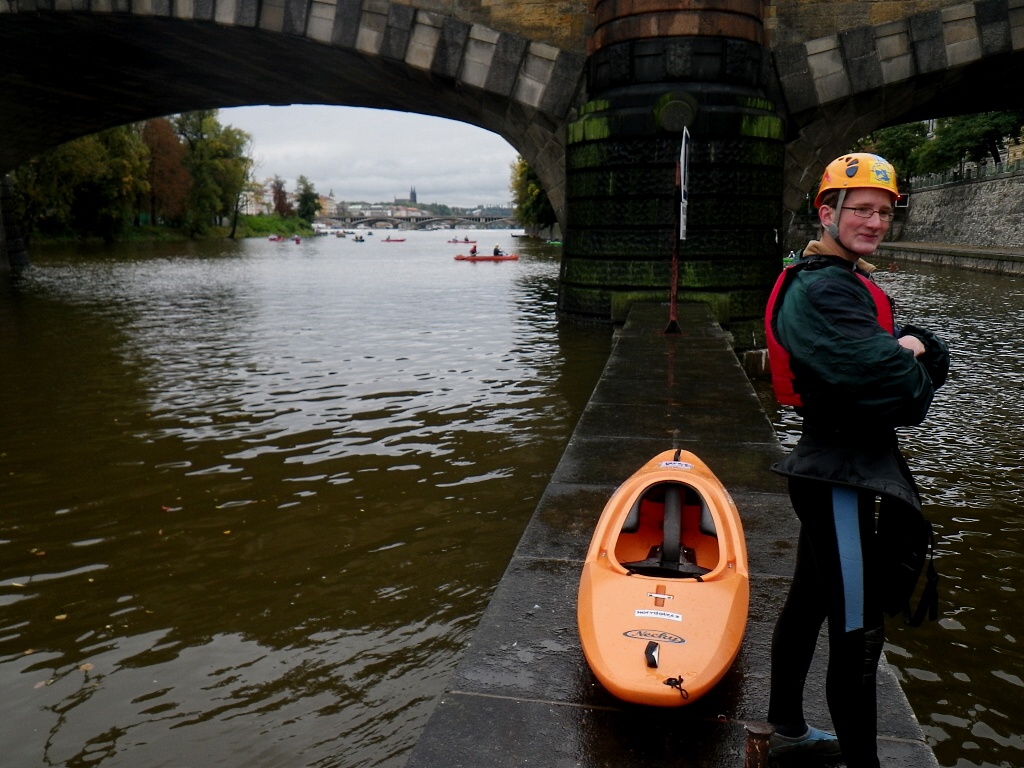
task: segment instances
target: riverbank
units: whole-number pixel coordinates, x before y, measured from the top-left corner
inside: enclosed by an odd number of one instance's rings
[[[703,304],[683,304],[678,315],[684,334],[665,336],[666,306],[635,305],[617,338],[603,374],[461,662],[410,757],[406,768],[615,765],[624,768],[658,765],[742,766],[749,724],[763,720],[767,707],[770,638],[792,572],[798,526],[782,480],[769,470],[784,452],[724,333]],[[732,494],[743,518],[751,578],[751,609],[741,652],[728,675],[704,698],[678,710],[634,707],[614,699],[595,681],[583,657],[576,628],[576,590],[589,539],[605,502],[616,486],[653,455],[674,446],[694,451],[708,463]],[[883,660],[879,670],[880,753],[886,765],[931,766],[938,765],[890,665]],[[825,643],[822,638],[805,694],[807,716],[819,727],[831,727],[824,692]]]
[[[896,260],[936,265],[997,274],[1014,275],[1024,274],[1024,249],[1014,248],[978,247],[955,244],[896,242],[886,242],[879,245],[878,254],[883,257]],[[883,259],[878,259],[881,267]]]

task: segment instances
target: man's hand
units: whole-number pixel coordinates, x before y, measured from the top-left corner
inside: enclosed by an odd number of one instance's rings
[[[914,336],[910,335],[899,337],[898,342],[900,346],[913,352],[915,358],[919,357],[925,353],[926,349],[921,340]]]

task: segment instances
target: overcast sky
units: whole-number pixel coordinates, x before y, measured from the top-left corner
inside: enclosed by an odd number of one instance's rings
[[[500,136],[467,124],[424,115],[349,107],[317,106],[261,107],[226,108],[219,111],[219,123],[242,129],[252,135],[257,180],[277,175],[286,181],[288,191],[294,191],[297,177],[304,174],[321,194],[333,192],[338,201],[388,202],[407,197],[412,186],[416,189],[418,202],[471,207],[481,204],[507,204],[511,196],[509,190],[510,166],[516,156],[515,150]]]

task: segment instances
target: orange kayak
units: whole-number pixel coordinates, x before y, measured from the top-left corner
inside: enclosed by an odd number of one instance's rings
[[[656,455],[618,488],[607,502],[590,543],[579,586],[577,616],[583,652],[593,673],[607,690],[624,701],[657,706],[681,706],[702,697],[725,675],[738,654],[746,626],[749,603],[749,577],[745,541],[739,514],[729,493],[705,464],[692,453],[676,450]]]

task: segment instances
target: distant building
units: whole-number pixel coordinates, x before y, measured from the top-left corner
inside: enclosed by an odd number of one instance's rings
[[[417,202],[417,194],[414,186],[410,188],[409,198],[403,199],[395,198],[395,205],[410,205],[414,206]]]

